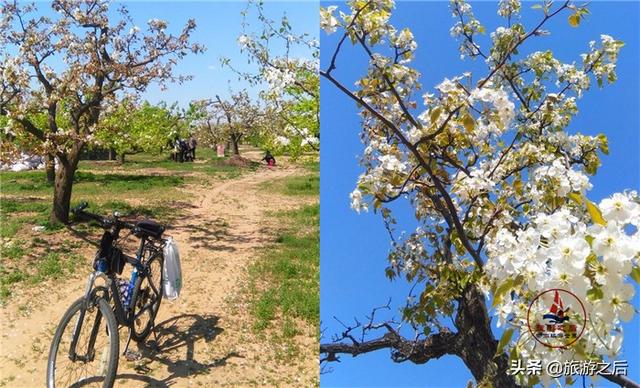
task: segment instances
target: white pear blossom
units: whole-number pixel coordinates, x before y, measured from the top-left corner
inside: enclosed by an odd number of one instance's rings
[[[326,8],[320,7],[320,26],[328,35],[336,31],[338,26],[338,22],[336,18],[333,13],[337,8],[337,6],[330,6]]]

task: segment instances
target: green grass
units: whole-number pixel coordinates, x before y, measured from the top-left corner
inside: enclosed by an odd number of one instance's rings
[[[28,274],[19,270],[6,271],[4,268],[0,267],[0,302],[3,303],[11,294],[11,289],[14,284],[21,282],[28,279]]]
[[[22,226],[24,223],[24,218],[16,218],[8,219],[2,218],[0,221],[0,237],[5,238],[10,238],[14,236]]]
[[[73,193],[74,197],[85,195],[95,195],[107,193],[124,194],[128,196],[134,194],[139,194],[143,195],[150,190],[161,189],[170,189],[182,185],[185,177],[175,176],[165,176],[134,174],[98,174],[86,171],[77,171],[74,178]],[[51,197],[53,189],[47,182],[43,171],[25,171],[23,172],[0,172],[0,178],[2,182],[2,194],[7,195],[22,195]]]
[[[14,242],[0,247],[0,259],[4,259],[15,260],[13,261],[20,259],[24,256],[27,251],[19,242]]]
[[[283,178],[268,182],[262,183],[262,188],[269,191],[281,194],[293,196],[318,196],[320,189],[319,163],[317,158],[309,158],[298,163],[311,173],[302,176],[298,175]]]
[[[262,187],[266,190],[282,194],[293,196],[318,196],[320,187],[320,179],[318,174],[311,174],[311,175],[287,177],[273,181],[263,183]]]
[[[42,201],[35,199],[22,199],[0,198],[0,237],[7,238],[13,237],[25,224],[44,225],[48,219],[49,209],[50,205]]]
[[[318,158],[313,158],[302,161],[301,164],[309,171],[319,173],[320,171],[320,162],[316,159]]]
[[[100,174],[84,171],[77,171],[75,176],[72,197],[72,207],[81,201],[87,201],[92,205],[91,210],[103,214],[109,214],[118,209],[123,215],[148,217],[161,219],[177,216],[170,206],[172,200],[185,200],[184,195],[180,195],[177,189],[185,184],[185,177],[171,175],[167,176],[132,174]],[[2,198],[0,198],[0,237],[9,238],[15,236],[24,225],[44,226],[46,234],[62,229],[62,225],[49,223],[51,204],[52,188],[46,184],[44,173],[40,171],[29,171],[25,172],[4,172],[0,174],[2,181]],[[130,205],[127,200],[143,201],[144,205]]]
[[[76,268],[78,263],[82,260],[80,256],[71,252],[67,249],[62,248],[61,252],[49,252],[37,261],[31,273],[21,269],[9,269],[0,264],[0,303],[4,303],[11,294],[13,288],[20,287],[24,287],[24,284],[36,284],[49,279],[58,279],[67,274],[73,273]],[[63,251],[68,251],[64,254],[63,255]]]
[[[46,203],[42,201],[35,201],[31,200],[27,201],[14,199],[0,199],[0,213],[3,214],[7,213],[28,212],[45,212],[49,210],[50,204]]]
[[[226,163],[227,158],[218,158],[213,150],[206,148],[197,150],[197,163],[187,162],[181,163],[171,160],[168,153],[155,155],[146,153],[132,155],[128,155],[124,164],[120,164],[116,161],[81,161],[79,165],[79,169],[84,171],[88,170],[97,171],[108,171],[115,168],[127,171],[143,171],[146,169],[162,169],[184,173],[198,172],[224,179],[231,179],[240,175],[244,169]],[[247,169],[253,170],[257,167],[258,163],[252,163]]]
[[[49,279],[58,279],[65,273],[69,273],[73,271],[76,265],[73,265],[79,261],[78,256],[72,254],[66,256],[65,260],[59,252],[50,252],[36,265],[36,273],[28,279],[32,283],[37,283]]]
[[[297,318],[317,327],[319,319],[319,205],[315,204],[292,211],[276,213],[275,216],[282,226],[274,245],[266,249],[263,255],[250,269],[251,310],[254,318],[254,329],[259,332],[271,327],[276,327],[281,331],[281,335],[286,338],[292,337],[298,332],[293,318]]]
[[[3,194],[23,194],[27,193],[32,196],[40,195],[49,193],[53,187],[46,182],[46,176],[44,171],[26,171],[18,172],[6,171],[1,173],[0,174],[0,180]]]

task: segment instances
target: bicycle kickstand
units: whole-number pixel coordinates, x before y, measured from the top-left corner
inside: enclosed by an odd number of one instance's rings
[[[128,337],[123,353],[124,356],[128,355],[127,354],[128,350],[132,337],[132,329],[130,326],[128,329]]]
[[[126,360],[129,361],[136,361],[141,359],[142,358],[142,354],[138,351],[133,351],[128,349],[132,338],[132,327],[128,327],[128,337],[123,354]]]
[[[155,323],[154,322],[151,330],[153,334],[154,338],[154,340],[157,347],[158,345],[158,340],[157,336]]]

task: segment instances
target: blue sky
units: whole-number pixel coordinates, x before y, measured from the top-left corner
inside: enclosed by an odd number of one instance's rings
[[[204,54],[187,56],[176,68],[179,73],[192,75],[194,79],[181,85],[177,84],[172,85],[164,92],[157,87],[150,87],[144,97],[153,102],[164,100],[172,102],[177,101],[184,106],[192,99],[213,98],[217,93],[223,98],[228,95],[229,86],[235,91],[245,87],[251,89],[253,97],[257,95],[256,91],[243,81],[239,81],[237,75],[226,67],[221,67],[220,57],[229,58],[233,66],[242,71],[255,71],[255,66],[247,64],[247,54],[241,53],[236,40],[242,32],[241,24],[242,20],[241,12],[246,6],[246,1],[162,1],[158,2],[138,1],[125,1],[127,6],[136,22],[145,25],[146,21],[153,17],[168,21],[177,33],[189,18],[195,18],[197,27],[192,40],[206,46],[207,50]],[[319,18],[316,3],[312,1],[267,1],[264,6],[265,14],[272,19],[277,20],[286,12],[293,28],[296,33],[306,32],[317,38]],[[259,31],[259,25],[255,17],[255,8],[249,15],[250,31]],[[291,54],[308,57],[309,52],[299,51]],[[283,46],[276,44],[274,48],[277,53]]]
[[[409,286],[401,281],[389,282],[384,275],[389,239],[380,218],[372,213],[358,215],[349,209],[349,195],[361,170],[356,159],[363,149],[359,139],[359,122],[355,105],[333,86],[323,79],[321,83],[321,121],[322,141],[321,174],[321,318],[327,342],[332,334],[341,332],[342,328],[332,317],[337,317],[346,323],[352,323],[354,316],[361,320],[376,306],[383,305],[392,296],[392,312],[386,317],[399,316],[398,307],[404,303]],[[626,41],[618,65],[619,82],[602,90],[594,88],[578,101],[580,112],[570,125],[570,130],[590,134],[605,132],[609,138],[610,155],[602,158],[603,165],[597,176],[592,179],[594,186],[588,197],[597,201],[611,193],[629,188],[639,189],[640,170],[639,67],[639,2],[593,2],[590,6],[591,14],[577,29],[569,27],[566,15],[549,22],[547,29],[551,30],[551,36],[530,41],[524,48],[526,52],[550,49],[564,62],[580,61],[578,54],[586,51],[589,40],[598,40],[601,33]],[[478,75],[487,74],[483,62],[460,61],[456,42],[449,35],[452,20],[447,2],[399,2],[392,21],[397,28],[411,27],[419,46],[414,63],[422,74],[423,91],[429,91],[445,77],[453,77],[469,70]],[[463,387],[472,376],[457,357],[446,356],[425,365],[395,364],[390,361],[389,352],[385,350],[356,357],[342,356],[341,362],[330,365],[335,370],[321,376],[321,386],[422,386]],[[345,45],[338,60],[335,75],[347,86],[364,74],[367,62],[361,49]],[[625,352],[622,358],[629,361],[631,378],[640,381],[639,337],[640,320],[637,315],[630,324],[625,325]],[[494,2],[472,3],[476,15],[490,32],[500,25]],[[321,33],[321,67],[325,69],[339,36]],[[530,28],[540,17],[540,12],[528,9],[533,3],[527,1],[524,5],[524,23]],[[639,298],[636,294],[633,305],[640,306]]]
[[[170,103],[177,102],[182,106],[187,106],[192,99],[214,98],[217,93],[223,98],[227,96],[230,87],[234,92],[247,87],[254,98],[260,87],[252,87],[244,81],[240,81],[235,73],[220,64],[220,57],[229,58],[233,66],[239,70],[250,72],[256,70],[255,66],[247,63],[247,54],[241,52],[236,40],[242,32],[241,24],[242,20],[241,12],[246,8],[247,1],[162,1],[120,1],[113,5],[124,4],[129,10],[134,23],[144,30],[149,19],[154,18],[165,20],[169,23],[168,31],[175,34],[179,33],[188,19],[195,18],[197,27],[192,36],[192,41],[202,44],[208,49],[203,54],[186,56],[176,67],[177,74],[192,75],[193,79],[182,84],[170,84],[167,90],[162,91],[157,85],[151,85],[142,96],[154,104],[163,100]],[[295,33],[308,33],[313,37],[318,37],[318,29],[319,19],[316,2],[310,0],[294,1],[279,1],[267,0],[264,5],[265,15],[274,20],[279,20],[286,12]],[[249,31],[260,32],[254,8],[247,18],[250,24]],[[47,14],[53,13],[46,2],[38,2],[39,12]],[[308,57],[310,52],[303,50],[292,50],[291,56]],[[281,52],[283,46],[277,42],[272,47],[275,54]]]

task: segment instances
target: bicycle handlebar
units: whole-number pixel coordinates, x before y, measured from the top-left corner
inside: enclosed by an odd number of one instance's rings
[[[103,228],[111,228],[113,225],[120,229],[121,228],[131,229],[132,230],[136,228],[134,224],[124,221],[118,220],[117,216],[110,218],[106,217],[93,213],[84,211],[88,206],[88,202],[82,202],[70,211],[74,214],[74,215],[94,220],[100,223]]]

